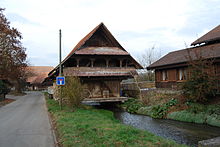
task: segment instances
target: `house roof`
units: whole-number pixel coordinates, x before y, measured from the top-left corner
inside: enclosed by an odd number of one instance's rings
[[[28,82],[31,84],[38,84],[42,83],[45,78],[46,78],[48,74],[53,68],[52,66],[28,66],[27,69],[29,71],[31,71],[32,75],[27,79],[27,83]]]
[[[207,43],[215,41],[220,41],[220,25],[216,27],[201,37],[197,39],[197,40],[192,43],[191,44],[191,45],[195,45],[203,43]]]
[[[146,68],[149,69],[154,69],[167,66],[183,63],[185,63],[189,61],[189,54],[192,59],[192,60],[196,60],[198,57],[198,56],[206,59],[213,58],[219,58],[220,56],[220,43],[215,43],[217,44],[205,45],[197,47],[194,47],[186,49],[176,51],[172,52],[169,53],[158,60]]]

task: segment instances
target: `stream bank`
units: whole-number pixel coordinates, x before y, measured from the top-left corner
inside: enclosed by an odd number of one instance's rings
[[[158,136],[165,137],[163,138],[171,139],[180,144],[184,144],[195,147],[198,145],[198,141],[204,140],[220,136],[220,128],[201,124],[190,123],[177,121],[173,120],[159,119],[155,119],[148,116],[143,115],[133,114],[126,112],[118,110],[114,111],[114,116],[123,123],[137,128],[142,130],[146,130]]]
[[[220,128],[218,127],[211,126],[206,124],[200,124],[185,122],[178,121],[166,119],[156,119],[149,116],[137,114],[135,114],[127,112],[120,108],[118,108],[118,104],[115,105],[110,103],[109,103],[98,106],[96,107],[100,109],[105,109],[109,110],[113,112],[116,119],[120,120],[120,122],[127,125],[132,126],[139,129],[148,131],[158,136],[160,136],[164,138],[171,139],[180,144],[183,144],[195,147],[197,147],[199,141],[205,140],[213,138],[220,136]]]
[[[220,104],[211,104],[207,105],[196,103],[181,103],[179,99],[174,98],[168,99],[167,100],[163,102],[159,102],[155,104],[147,105],[134,98],[131,98],[123,104],[118,106],[128,112],[135,114],[147,115],[153,118],[159,118],[175,120],[184,122],[188,122],[202,124],[207,124],[213,126],[220,127]]]

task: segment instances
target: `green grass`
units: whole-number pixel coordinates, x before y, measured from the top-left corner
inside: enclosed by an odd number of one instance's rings
[[[208,124],[213,126],[217,126],[220,127],[220,105],[205,105],[194,103],[192,103],[188,109],[181,111],[173,112],[168,114],[167,117],[169,119],[179,120],[180,121],[191,122],[203,124]]]
[[[180,147],[186,145],[181,145],[177,144],[173,141],[167,140],[160,137],[154,135],[146,131],[139,130],[129,126],[124,125],[114,118],[113,114],[111,111],[92,109],[93,108],[87,109],[78,109],[73,112],[69,111],[67,107],[66,107],[61,111],[59,107],[58,103],[50,99],[46,99],[48,108],[48,110],[52,115],[55,122],[59,138],[59,142],[61,143],[63,147],[88,147],[86,146],[95,147],[112,147],[123,147],[127,146],[136,147],[144,146],[151,147]]]

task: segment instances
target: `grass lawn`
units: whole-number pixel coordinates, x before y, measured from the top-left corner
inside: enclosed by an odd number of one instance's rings
[[[113,113],[111,111],[92,109],[94,108],[82,109],[78,109],[73,112],[69,111],[67,107],[64,107],[64,110],[61,111],[57,102],[50,99],[46,99],[49,113],[51,113],[56,125],[56,127],[60,144],[64,147],[75,147],[79,146],[80,147],[94,146],[103,147],[108,146],[117,147],[126,146],[138,147],[142,146],[149,147],[182,147],[186,145],[181,145],[177,144],[173,141],[167,140],[160,137],[154,135],[146,131],[139,130],[132,127],[121,124],[120,122],[113,117]]]

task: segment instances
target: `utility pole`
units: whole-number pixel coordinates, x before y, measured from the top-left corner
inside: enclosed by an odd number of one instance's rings
[[[61,62],[62,58],[61,51],[61,36],[62,38],[61,32],[61,28],[59,31],[59,77],[63,76],[62,75],[62,67]],[[60,92],[60,108],[62,111],[62,89],[61,85],[59,86]]]
[[[61,57],[62,59],[61,52],[61,36],[62,38],[61,33],[61,28],[59,31],[59,76],[62,76],[62,71],[61,67],[62,69],[61,64],[61,59],[62,61]]]

